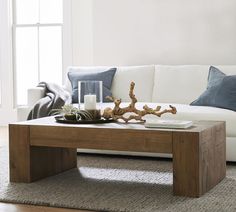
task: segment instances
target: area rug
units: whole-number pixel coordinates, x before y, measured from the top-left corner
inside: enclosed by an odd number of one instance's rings
[[[227,165],[227,177],[212,190],[200,198],[193,198],[177,197],[172,195],[172,184],[173,180],[172,171],[172,165],[171,161],[161,160],[153,158],[129,158],[110,156],[88,155],[84,154],[78,156],[78,169],[74,169],[55,176],[44,179],[30,184],[18,183],[9,183],[8,160],[7,148],[0,148],[0,201],[16,203],[24,203],[36,205],[46,205],[46,206],[94,210],[99,211],[135,211],[139,212],[172,211],[195,211],[220,211],[228,211],[226,212],[236,211],[236,164]]]

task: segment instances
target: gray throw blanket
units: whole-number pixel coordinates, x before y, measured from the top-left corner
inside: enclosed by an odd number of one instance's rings
[[[40,82],[38,86],[38,87],[42,87],[45,88],[45,97],[41,98],[34,106],[30,113],[29,114],[27,120],[29,120],[44,117],[49,116],[52,109],[60,109],[63,105],[72,103],[71,102],[71,96],[69,92],[64,89],[60,86],[56,84],[52,83]]]

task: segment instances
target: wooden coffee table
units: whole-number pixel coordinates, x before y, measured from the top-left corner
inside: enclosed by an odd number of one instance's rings
[[[195,122],[191,128],[178,130],[176,129],[150,129],[146,128],[141,124],[127,124],[115,123],[87,125],[73,125],[56,123],[53,117],[47,117],[45,118],[11,124],[9,125],[10,135],[10,142],[9,146],[10,150],[10,181],[28,183],[77,167],[77,159],[76,148],[127,151],[165,153],[173,153],[173,191],[174,195],[194,197],[199,197],[219,183],[226,176],[226,143],[225,122],[207,121],[203,121]]]

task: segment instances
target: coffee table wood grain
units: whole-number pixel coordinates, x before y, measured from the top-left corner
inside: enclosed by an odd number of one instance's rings
[[[39,119],[11,124],[9,126],[10,176],[10,182],[20,182],[29,183],[77,167],[77,157],[76,148],[144,152],[167,153],[173,153],[173,191],[174,195],[194,197],[199,197],[208,191],[220,182],[226,176],[226,143],[225,122],[215,121],[202,121],[194,122],[193,126],[187,129],[155,129],[145,128],[143,124],[128,124],[116,123],[81,125],[77,125],[56,123],[53,117],[48,117]]]

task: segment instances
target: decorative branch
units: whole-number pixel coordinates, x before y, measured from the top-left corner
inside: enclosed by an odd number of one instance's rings
[[[161,106],[157,106],[154,110],[146,105],[143,106],[143,110],[139,110],[134,106],[137,102],[137,98],[135,96],[134,91],[135,83],[131,81],[129,95],[131,102],[127,107],[122,108],[120,107],[121,101],[121,99],[116,99],[113,97],[108,96],[106,98],[114,102],[115,105],[113,109],[108,107],[109,108],[105,108],[105,109],[102,116],[106,119],[110,119],[111,118],[117,121],[119,119],[120,119],[126,122],[126,123],[133,119],[134,120],[144,122],[146,121],[143,118],[145,115],[150,114],[160,117],[161,117],[162,114],[169,113],[176,114],[177,112],[176,108],[174,106],[170,105],[169,104],[170,109],[165,109],[161,111]],[[127,117],[123,116],[127,113],[135,113]]]

